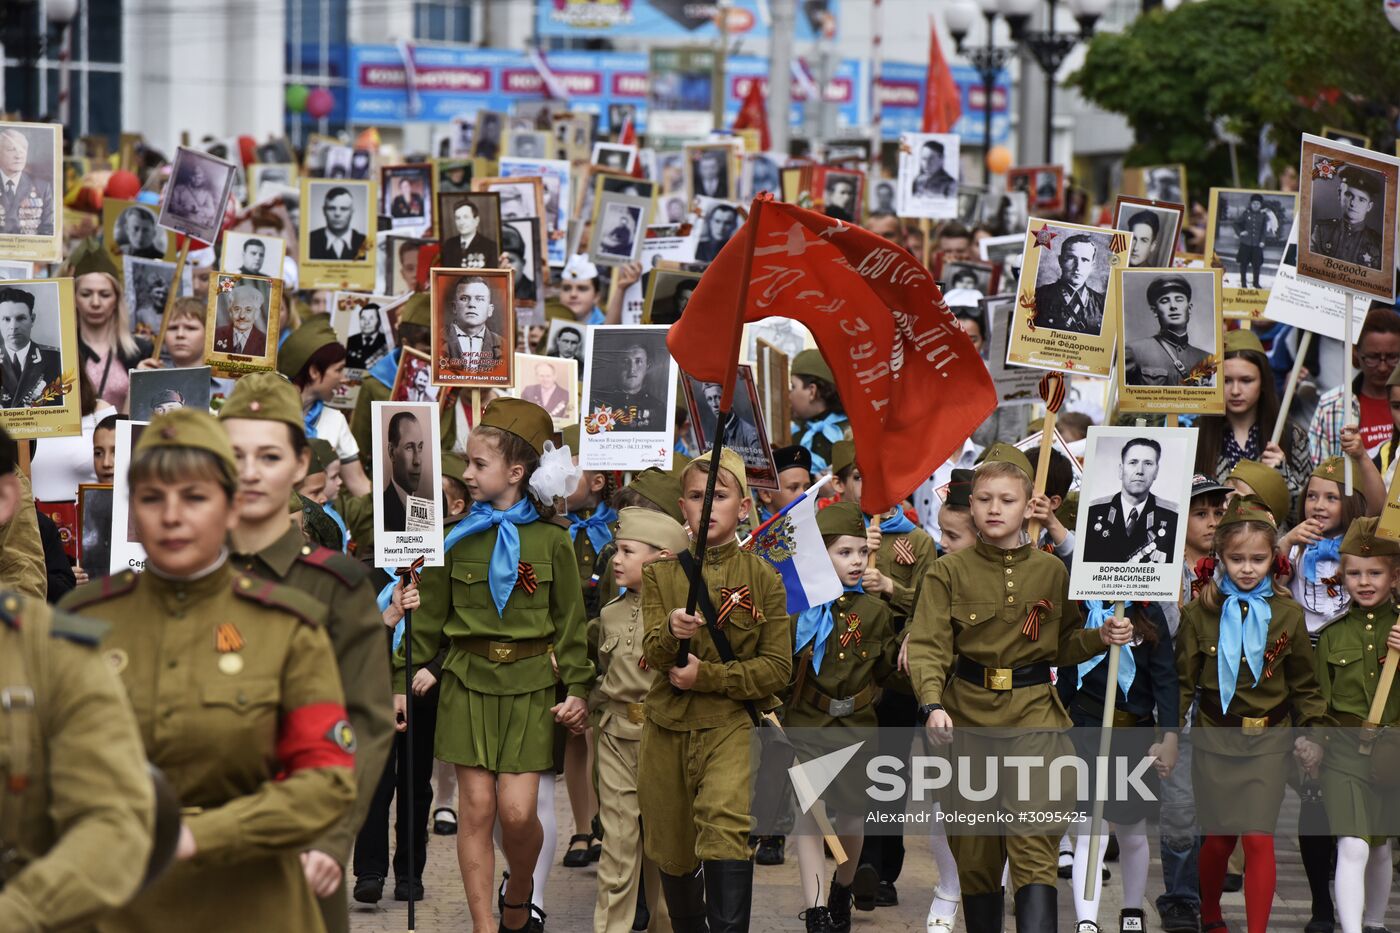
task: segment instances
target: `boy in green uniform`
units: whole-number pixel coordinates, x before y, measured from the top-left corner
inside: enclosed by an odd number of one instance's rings
[[[704,585],[718,617],[712,622],[727,639],[735,660],[724,662],[704,621],[685,610],[690,579],[679,561],[660,561],[647,566],[643,575],[644,658],[657,675],[647,696],[638,781],[646,855],[658,863],[674,931],[683,932],[735,933],[748,929],[753,871],[749,850],[752,710],[767,711],[780,706],[775,694],[787,684],[791,671],[792,634],[783,585],[763,557],[739,549],[734,532],[752,507],[741,458],[725,448],[716,482],[708,536],[711,542],[703,561]],[[682,475],[682,510],[690,529],[699,527],[709,469],[709,455],[692,461]],[[685,665],[675,665],[682,640],[690,641]]]
[[[790,404],[794,421],[792,427],[793,438],[798,445],[811,452],[811,472],[824,473],[830,468],[832,445],[838,441],[851,439],[851,429],[835,384],[834,374],[818,349],[805,349],[794,358],[790,370]]]

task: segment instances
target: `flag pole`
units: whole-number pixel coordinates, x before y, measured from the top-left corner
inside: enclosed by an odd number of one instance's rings
[[[762,207],[767,198],[757,196],[752,203],[746,223],[747,228],[744,259],[738,296],[739,314],[735,316],[736,325],[730,337],[730,351],[709,459],[709,468],[701,511],[700,526],[695,532],[694,554],[696,561],[696,571],[690,581],[685,610],[687,615],[695,615],[703,579],[704,561],[709,544],[709,527],[717,478],[719,473],[724,434],[730,419],[742,340],[743,325],[758,229]],[[681,639],[677,650],[676,667],[686,666],[690,648],[689,639]]]
[[[779,521],[798,505],[809,498],[832,479],[832,474],[828,473],[824,475],[816,482],[791,502],[758,526],[739,544],[740,548],[745,548],[774,524]]]

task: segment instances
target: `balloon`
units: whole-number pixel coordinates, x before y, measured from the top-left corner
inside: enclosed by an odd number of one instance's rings
[[[117,170],[112,173],[105,187],[105,196],[116,199],[129,200],[134,199],[141,190],[141,184],[139,178],[132,172],[125,170]]]
[[[320,119],[329,115],[334,106],[334,96],[327,88],[316,88],[309,93],[306,102],[306,111],[308,115],[316,119]]]
[[[306,110],[309,92],[305,85],[289,85],[285,92],[285,104],[288,111],[294,113],[300,113]]]
[[[1012,154],[1006,146],[994,146],[986,153],[986,164],[990,172],[997,174],[1005,173],[1012,165]]]
[[[1393,28],[1400,30],[1400,0],[1384,0],[1384,11],[1387,18]]]

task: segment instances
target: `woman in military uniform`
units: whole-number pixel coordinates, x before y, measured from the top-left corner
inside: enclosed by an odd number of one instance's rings
[[[138,539],[147,551],[146,573],[128,571],[85,585],[66,598],[64,607],[112,625],[104,646],[109,664],[120,673],[136,714],[148,758],[165,772],[184,806],[176,865],[124,908],[101,919],[101,933],[240,929],[319,933],[325,929],[301,864],[301,853],[345,815],[354,801],[354,733],[348,723],[331,645],[323,626],[324,609],[299,591],[237,573],[228,558],[226,536],[236,523],[237,469],[228,439],[211,416],[191,408],[157,417],[140,435],[130,468],[131,510]]]
[[[242,376],[219,413],[220,424],[230,437],[238,470],[238,524],[232,534],[232,563],[239,570],[301,591],[326,609],[325,627],[335,651],[350,722],[357,737],[356,770],[357,804],[337,825],[308,849],[304,861],[308,880],[320,899],[330,933],[348,930],[348,908],[341,882],[355,837],[367,813],[393,740],[394,730],[389,657],[383,625],[369,577],[359,562],[333,550],[311,544],[292,520],[287,503],[309,466],[310,452],[304,430],[300,400],[294,386],[273,372]]]
[[[1382,744],[1371,747],[1369,758],[1360,751],[1364,726],[1394,726],[1400,722],[1400,691],[1391,691],[1377,724],[1368,723],[1387,649],[1400,652],[1400,627],[1393,595],[1400,545],[1376,535],[1377,518],[1362,518],[1352,522],[1341,544],[1342,575],[1353,601],[1348,612],[1323,628],[1317,647],[1317,679],[1330,716],[1343,728],[1330,731],[1320,779],[1329,825],[1338,838],[1335,875],[1336,915],[1343,933],[1383,930],[1392,881],[1390,836],[1400,830],[1400,799],[1392,786],[1379,785],[1372,776],[1390,770],[1389,781],[1395,781],[1396,756],[1386,756]],[[1391,735],[1382,741],[1393,750],[1396,739]]]
[[[1224,568],[1182,612],[1176,647],[1182,717],[1199,690],[1192,736],[1192,777],[1198,820],[1203,834],[1199,872],[1203,933],[1223,928],[1220,901],[1228,860],[1239,838],[1246,857],[1245,898],[1249,933],[1265,933],[1275,891],[1276,871],[1273,835],[1284,793],[1289,751],[1293,751],[1306,770],[1316,770],[1322,749],[1287,725],[1323,725],[1329,721],[1318,684],[1302,608],[1274,581],[1277,533],[1272,515],[1257,496],[1232,497],[1217,528],[1214,551]]]

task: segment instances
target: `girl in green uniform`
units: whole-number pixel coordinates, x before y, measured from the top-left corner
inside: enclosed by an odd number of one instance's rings
[[[494,872],[493,825],[499,816],[509,875],[502,890],[500,932],[541,929],[543,913],[532,907],[532,876],[542,845],[542,827],[536,812],[540,775],[554,768],[553,726],[557,722],[577,732],[587,726],[586,697],[595,675],[587,654],[583,605],[571,541],[564,528],[540,519],[542,510],[532,496],[531,482],[554,426],[540,406],[506,397],[493,402],[468,439],[464,481],[474,503],[446,538],[444,567],[425,570],[419,583],[422,607],[413,617],[414,658],[434,658],[445,638],[449,642],[442,675],[434,755],[457,766],[459,790],[458,856],[474,930],[490,929]],[[404,674],[401,667],[395,677],[396,706],[402,707]],[[567,698],[555,701],[556,679],[566,685]]]
[[[1392,883],[1391,847],[1388,835],[1400,821],[1400,800],[1391,788],[1377,787],[1371,776],[1379,760],[1373,748],[1371,761],[1361,754],[1357,730],[1369,717],[1386,651],[1400,652],[1400,627],[1393,595],[1400,545],[1376,535],[1377,518],[1364,518],[1353,521],[1341,544],[1342,575],[1352,601],[1348,612],[1322,629],[1317,647],[1318,681],[1330,715],[1343,728],[1331,734],[1320,778],[1323,800],[1330,826],[1338,837],[1335,874],[1336,915],[1343,933],[1382,932]],[[1400,723],[1400,692],[1391,692],[1377,726]]]

